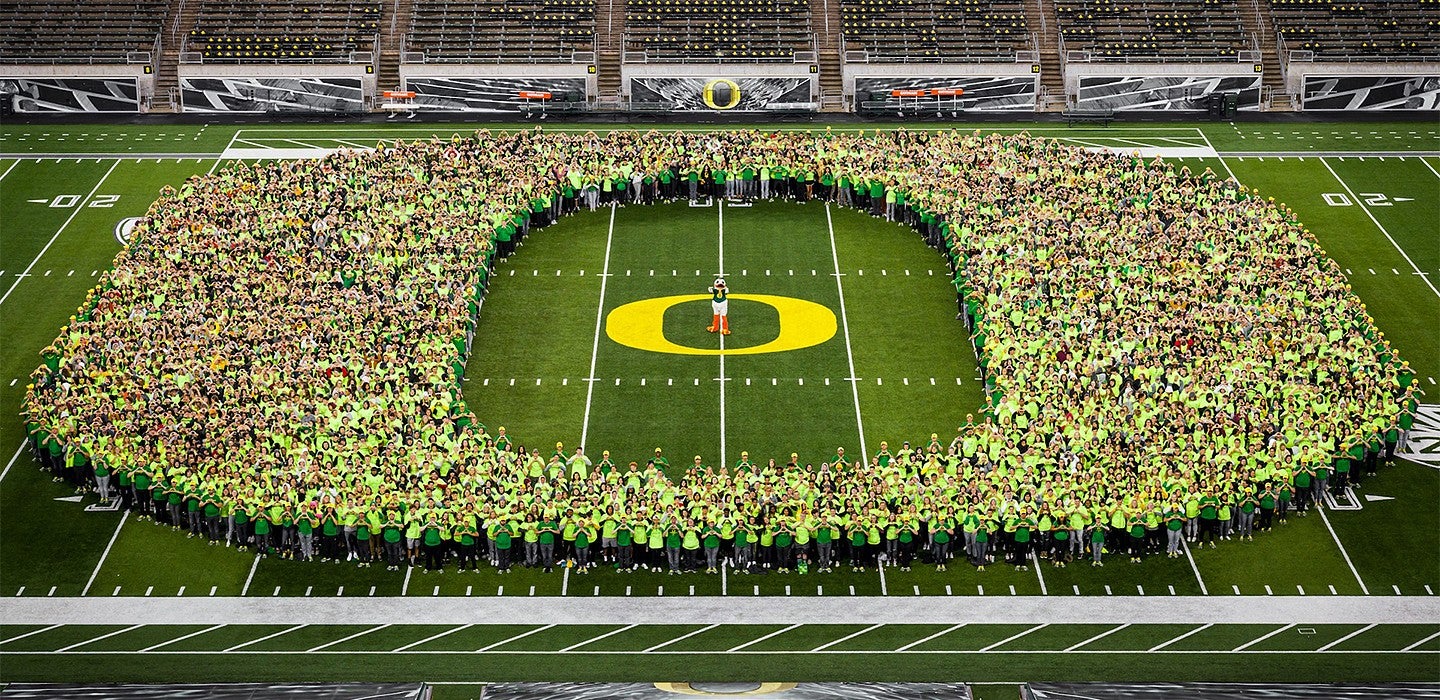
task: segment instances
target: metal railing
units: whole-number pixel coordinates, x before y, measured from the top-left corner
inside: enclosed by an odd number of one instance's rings
[[[181,22],[184,15],[185,7],[188,0],[182,0],[177,8],[171,28],[171,40],[173,42],[179,39],[181,28]]]

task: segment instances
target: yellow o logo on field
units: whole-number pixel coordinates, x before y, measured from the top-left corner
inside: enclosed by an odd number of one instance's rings
[[[737,83],[728,79],[715,79],[705,83],[702,98],[707,107],[718,110],[728,110],[737,106],[741,98],[741,92]]]
[[[679,345],[666,338],[664,332],[664,316],[667,309],[678,304],[711,299],[710,294],[691,294],[653,298],[625,304],[611,311],[606,318],[606,333],[611,340],[628,347],[660,353],[691,355],[720,355],[720,348],[698,348]],[[789,297],[754,294],[729,294],[729,300],[751,301],[769,305],[778,311],[780,330],[776,338],[762,345],[724,350],[725,355],[749,355],[781,352],[806,348],[826,342],[836,334],[838,327],[835,314],[825,306],[811,301]]]

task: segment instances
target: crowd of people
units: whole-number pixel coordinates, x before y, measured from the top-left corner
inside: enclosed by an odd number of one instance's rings
[[[536,129],[348,150],[321,160],[232,167],[164,191],[35,371],[23,409],[41,468],[197,538],[292,558],[425,567],[595,566],[714,571],[723,561],[742,571],[948,563],[1102,561],[1107,553],[1180,555],[1182,544],[1251,537],[1392,462],[1416,409],[1413,379],[1319,244],[1290,211],[1232,181],[1132,155],[1093,152],[1030,136],[945,131],[552,133]],[[820,199],[910,224],[950,261],[962,317],[985,374],[988,403],[952,436],[864,456],[818,455],[672,468],[662,453],[596,462],[581,449],[529,450],[479,422],[461,399],[460,382],[490,270],[529,232],[571,212],[609,204],[703,197]]]

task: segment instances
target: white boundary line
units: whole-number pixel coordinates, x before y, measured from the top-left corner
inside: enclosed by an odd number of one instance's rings
[[[836,247],[830,205],[827,201],[825,208],[829,238],[832,250],[832,256],[844,334],[849,372],[849,384],[851,385],[860,444],[860,459],[868,461],[870,457],[866,445],[858,391],[858,382],[856,378],[853,354],[848,326],[848,321],[841,278],[841,271],[838,260],[838,251]]]
[[[386,624],[382,624],[326,643],[307,650],[307,653],[316,652],[335,645],[390,627],[392,625]]]
[[[988,652],[995,648],[1028,635],[1038,630],[1048,627],[1050,623],[1043,623],[989,645],[978,650],[980,652]]]
[[[114,545],[123,526],[128,518],[130,511],[125,510],[117,526],[86,584],[80,596],[88,595],[89,591]]]
[[[772,656],[777,655],[861,655],[892,654],[897,652],[832,650],[813,652],[801,649],[779,651],[759,650],[744,650],[732,652],[736,655]],[[397,653],[388,651],[323,650],[315,652],[300,650],[263,650],[237,653],[244,655],[267,656],[286,656],[312,654],[321,655],[379,655]],[[1260,656],[1317,654],[1314,650],[1238,651],[1215,650],[1177,651],[1164,650],[1152,653],[1173,655],[1224,654],[1255,655]],[[1427,650],[1353,650],[1319,652],[1326,655],[1355,656],[1409,654],[1434,656],[1435,652]],[[1067,653],[1086,655],[1114,655],[1130,657],[1147,653],[1141,650],[1086,650],[1082,649]],[[1057,649],[1025,650],[984,651],[989,655],[1054,655],[1065,653]],[[229,653],[223,652],[188,650],[157,650],[146,654],[168,656],[211,655]],[[640,653],[633,650],[612,650],[590,651],[563,652],[567,656],[583,655],[608,656],[632,655]],[[903,652],[907,654],[963,656],[969,654],[982,653],[971,650],[920,650]],[[470,655],[482,653],[478,651],[436,650],[397,652],[401,654],[422,655]],[[657,651],[650,654],[669,656],[697,656],[732,653],[716,651]],[[79,650],[63,652],[67,655],[133,655],[141,652],[101,650],[96,651]],[[495,654],[534,656],[561,655],[559,650],[540,650],[536,651],[500,651]],[[0,652],[0,656],[34,656],[55,655],[57,651],[13,651]]]
[[[874,630],[885,625],[882,623],[878,623],[822,645],[811,650],[812,653],[825,650],[833,646],[844,642]]]
[[[53,624],[48,626],[18,635],[14,637],[8,638],[0,641],[0,646],[8,643],[53,630],[64,625],[60,624]]]
[[[307,626],[309,624],[298,624],[262,637],[246,641],[223,650],[221,653],[227,653],[261,642],[284,635]],[[307,652],[298,652],[302,654]],[[170,653],[178,653],[176,652],[167,652]]]
[[[4,302],[18,285],[31,271],[38,262],[70,224],[80,213],[86,209],[87,204],[120,163],[117,159],[97,182],[89,193],[75,205],[75,209],[72,213],[50,239],[32,261],[16,279],[0,299],[0,305]]]
[[[26,445],[27,440],[23,439],[15,452],[10,459],[3,471],[0,471],[0,481],[2,481],[8,473],[10,469],[16,461]]]
[[[1129,627],[1130,623],[1125,623],[1120,625],[1066,648],[1063,652],[1073,652],[1091,643]]]
[[[1389,233],[1373,214],[1370,209],[1364,202],[1336,172],[1325,159],[1321,157],[1320,161],[1363,211],[1392,244],[1395,248],[1410,265],[1415,273],[1421,273],[1420,269]],[[1421,280],[1439,297],[1440,292],[1430,280],[1428,275],[1420,274]]]
[[[797,623],[772,632],[729,649],[726,653],[733,653],[755,644],[783,634],[801,626],[802,625]]]
[[[1317,649],[1316,652],[1324,652],[1337,645],[1366,632],[1376,627],[1378,624],[1372,623],[1339,638]]]
[[[560,652],[568,652],[578,648],[609,637],[616,635],[634,628],[638,625],[631,624],[605,633],[561,649]]]
[[[643,650],[642,653],[650,653],[670,645],[712,630],[720,626],[719,622],[692,631]]]
[[[943,630],[906,644],[895,650],[895,653],[905,652],[914,647],[945,635],[962,628],[969,623],[959,623],[951,626]]]
[[[1321,516],[1321,518],[1340,551],[1345,562],[1359,584],[1362,591],[1365,595],[1370,595],[1368,588],[1353,564],[1345,548],[1338,537],[1338,535],[1332,527],[1324,508],[1318,506],[1316,509]]]
[[[159,648],[204,634],[226,626],[225,624],[217,624],[209,627],[174,638],[159,643],[143,649],[139,650],[140,653],[149,652]]]
[[[1254,645],[1295,627],[1296,625],[1292,623],[1279,628],[1239,646],[1231,650],[1231,652],[1239,652],[1245,650]]]
[[[405,651],[417,646],[442,638],[456,632],[472,627],[472,624],[464,624],[447,630],[442,632],[405,645],[393,650],[392,653]]]
[[[555,627],[556,625],[552,624],[548,624],[543,626],[518,634],[506,639],[501,640],[476,650],[476,653],[485,652],[503,645],[529,636],[542,631]]]
[[[719,440],[720,467],[727,467],[726,424],[726,384],[725,361],[725,335],[721,332],[719,340]],[[720,277],[724,277],[724,222],[723,213],[725,206],[723,197],[716,199],[716,207],[718,214],[718,270]]]
[[[1214,623],[1206,623],[1149,649],[1146,653],[1154,653],[1196,634],[1214,626]]]
[[[54,653],[65,653],[77,648],[131,631],[143,626],[144,625],[136,624],[79,642],[54,650]]]
[[[617,207],[612,203],[607,234],[604,263],[601,278],[601,284],[592,349],[592,356],[588,374],[586,380],[587,388],[580,446],[584,449],[588,436],[588,426],[592,404],[594,386],[596,382],[595,372],[598,356],[598,347],[604,316],[604,302],[609,273],[609,266],[615,219]]]

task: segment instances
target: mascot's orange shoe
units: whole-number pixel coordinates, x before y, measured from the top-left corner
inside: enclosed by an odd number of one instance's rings
[[[721,331],[722,335],[730,335],[730,330],[728,326],[728,317],[721,317],[720,321],[721,327]]]
[[[714,315],[711,325],[707,327],[707,332],[713,333],[717,331],[721,323],[721,319],[719,315]]]

